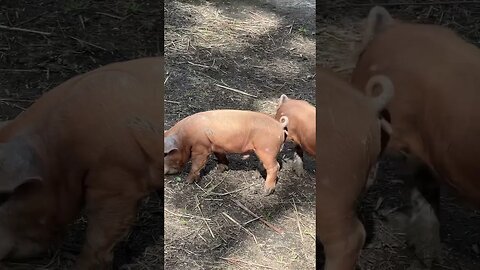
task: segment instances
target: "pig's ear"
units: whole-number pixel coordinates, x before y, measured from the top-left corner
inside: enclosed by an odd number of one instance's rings
[[[12,193],[21,187],[30,186],[30,183],[42,183],[44,179],[40,176],[39,163],[37,157],[34,153],[33,149],[23,141],[19,140],[6,143],[0,144],[0,193]]]
[[[279,99],[278,105],[280,106],[281,105],[286,101],[289,99],[285,94],[282,94],[280,98]]]
[[[175,135],[172,136],[164,137],[164,155],[166,155],[170,153],[175,150],[178,150],[179,148],[178,142]]]

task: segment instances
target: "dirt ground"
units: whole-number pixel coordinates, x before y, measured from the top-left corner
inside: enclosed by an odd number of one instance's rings
[[[165,128],[169,128],[180,119],[200,111],[225,108],[249,110],[274,113],[277,100],[281,94],[315,103],[314,66],[315,62],[314,1],[182,1],[165,2],[165,40],[167,80],[165,94]],[[242,160],[240,155],[229,155],[230,171],[219,173],[213,170],[216,164],[214,157],[209,159],[205,173],[198,185],[190,185],[185,182],[188,166],[184,173],[165,177],[165,269],[314,269],[315,265],[315,168],[313,159],[307,159],[308,178],[299,178],[291,172],[292,146],[287,144],[279,156],[282,166],[275,194],[267,197],[263,196],[263,180],[257,171],[257,159],[253,154],[248,160]],[[257,220],[236,204],[236,201],[282,230],[281,235]],[[229,90],[221,85],[248,93],[248,95]]]
[[[374,211],[372,222],[374,233],[373,238],[363,251],[360,261],[361,269],[422,269],[413,252],[406,247],[403,235],[393,231],[391,224],[382,221],[378,214],[395,208],[405,203],[404,196],[404,187],[398,167],[398,162],[394,160],[384,159],[381,164],[376,184],[371,188],[362,203],[361,208],[363,213]],[[340,1],[326,2],[319,10],[320,15],[317,20],[317,62],[338,72],[348,79],[354,65],[353,54],[356,42],[360,41],[363,21],[372,6],[364,1]],[[469,207],[460,201],[448,188],[444,187],[442,192],[440,216],[442,244],[442,254],[443,262],[435,264],[433,269],[480,269],[480,256],[479,252],[480,236],[480,212]],[[426,1],[382,1],[393,17],[410,21],[441,24],[456,30],[462,36],[478,46],[480,41],[478,27],[480,4],[446,5],[431,5]],[[410,5],[416,2],[421,2],[424,4]]]
[[[117,1],[79,0],[54,1],[50,0],[1,0],[0,5],[0,25],[44,32],[36,33],[14,30],[0,29],[0,120],[12,119],[28,107],[45,92],[73,76],[112,62],[163,54],[163,19],[162,2],[157,0],[121,0]],[[119,245],[115,261],[116,266],[131,264],[130,269],[162,269],[163,249],[163,214],[161,201],[156,194],[145,202],[133,231],[126,240]],[[83,241],[86,222],[83,218],[76,222],[60,249],[52,251],[48,257],[39,259],[0,265],[0,269],[69,269],[80,250]]]

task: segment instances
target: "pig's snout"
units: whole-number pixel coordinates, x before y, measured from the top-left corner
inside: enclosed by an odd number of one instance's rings
[[[164,173],[167,174],[176,174],[180,172],[180,169],[176,168],[169,167],[168,165],[164,165]]]

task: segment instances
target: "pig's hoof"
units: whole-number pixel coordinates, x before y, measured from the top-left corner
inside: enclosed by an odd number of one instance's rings
[[[224,164],[217,164],[216,171],[220,173],[222,173],[228,170],[228,165]]]
[[[188,176],[186,180],[188,184],[193,184],[194,182],[198,182],[198,181],[200,177],[198,176]]]
[[[273,187],[265,187],[264,190],[264,196],[268,196],[274,193],[275,191],[275,186]]]

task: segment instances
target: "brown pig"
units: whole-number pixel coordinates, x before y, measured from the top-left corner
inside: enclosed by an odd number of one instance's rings
[[[85,207],[88,223],[85,245],[75,266],[82,270],[111,268],[112,252],[115,245],[128,231],[136,216],[137,206],[140,200],[154,190],[163,188],[163,160],[159,155],[163,145],[161,133],[163,125],[163,99],[163,57],[153,57],[111,64],[73,78],[47,92],[28,109],[0,129],[0,233],[0,260],[26,258],[40,254],[61,239],[67,225],[78,217],[81,209]]]
[[[285,128],[288,123],[288,117],[282,117],[279,122],[272,117],[263,113],[243,110],[213,110],[194,114],[181,120],[164,133],[164,174],[174,174],[180,172],[190,157],[192,161],[191,170],[187,177],[187,182],[192,183],[200,178],[200,172],[205,165],[210,154],[214,153],[218,161],[218,170],[225,170],[228,166],[227,153],[236,153],[245,154],[253,152],[257,155],[266,170],[267,174],[263,192],[267,195],[274,193],[279,165],[276,158],[286,138]]]
[[[287,138],[295,143],[294,164],[294,171],[300,176],[304,174],[303,161],[303,151],[305,151],[309,154],[314,157],[316,156],[316,112],[315,107],[305,101],[292,99],[283,94],[279,100],[275,118],[279,121],[282,116],[287,116],[289,120],[287,126],[288,134]]]
[[[393,86],[390,80],[384,76],[374,76],[367,87],[377,89],[381,87],[383,91],[375,98],[365,96],[334,74],[317,66],[316,71],[317,123],[319,144],[317,150],[317,171],[316,198],[317,238],[323,244],[325,255],[325,270],[353,270],[366,237],[366,232],[356,213],[357,205],[361,195],[366,188],[368,178],[376,168],[375,165],[381,152],[381,126],[379,115],[393,95]]]
[[[438,211],[439,199],[439,188],[437,180],[447,183],[456,190],[461,197],[478,207],[480,206],[480,167],[478,163],[480,156],[480,86],[480,51],[478,47],[465,41],[453,31],[445,27],[436,25],[408,23],[393,19],[386,9],[377,6],[370,10],[357,64],[352,76],[352,83],[360,89],[364,86],[371,77],[377,74],[386,74],[393,82],[396,89],[395,97],[386,109],[394,132],[388,147],[394,151],[405,151],[423,163],[423,168],[417,165],[417,174],[414,180],[417,186],[434,209]],[[432,230],[425,230],[412,239],[420,245]],[[436,227],[437,220],[432,222],[432,228]],[[417,249],[417,253],[426,253]]]

